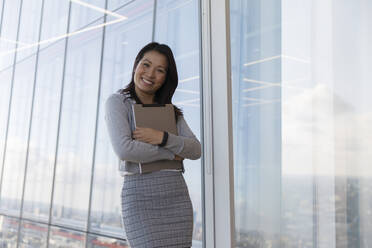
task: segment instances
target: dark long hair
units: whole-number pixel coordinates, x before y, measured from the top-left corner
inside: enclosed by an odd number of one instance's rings
[[[123,94],[127,94],[138,103],[142,103],[136,94],[135,89],[134,77],[135,71],[139,62],[143,58],[144,54],[150,51],[155,51],[163,55],[167,58],[168,64],[167,72],[165,81],[161,88],[157,90],[154,97],[154,101],[159,104],[172,104],[172,98],[175,91],[178,85],[178,75],[176,65],[173,54],[169,46],[155,42],[153,42],[148,44],[140,50],[136,57],[133,67],[131,80],[129,84],[123,89],[119,90],[119,93]],[[176,118],[183,115],[182,110],[175,106],[174,107]]]

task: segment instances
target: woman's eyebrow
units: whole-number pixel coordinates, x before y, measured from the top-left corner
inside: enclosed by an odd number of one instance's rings
[[[149,60],[145,58],[144,57],[144,62],[145,60],[152,64],[153,63]]]

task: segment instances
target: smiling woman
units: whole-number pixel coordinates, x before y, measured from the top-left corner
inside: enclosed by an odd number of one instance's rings
[[[159,52],[153,51],[148,51],[144,56],[139,63],[136,68],[134,77],[134,81],[137,95],[141,98],[143,98],[143,103],[152,103],[153,99],[152,98],[157,90],[163,85],[166,75],[166,68],[168,67],[167,62],[167,58]]]
[[[163,170],[144,174],[140,174],[139,163],[143,163],[161,160],[170,160],[199,159],[201,155],[201,145],[187,124],[180,109],[175,107],[178,135],[173,134],[149,128],[135,128],[131,108],[134,103],[157,104],[171,104],[173,95],[178,84],[178,79],[176,66],[172,52],[168,46],[153,42],[142,48],[135,60],[132,75],[132,80],[126,88],[110,96],[106,102],[106,121],[113,149],[121,161],[120,169],[124,178],[121,197],[122,201],[122,215],[128,241],[133,248],[140,247],[191,247],[192,243],[193,221],[193,208],[190,198],[188,189],[181,171],[177,170]]]

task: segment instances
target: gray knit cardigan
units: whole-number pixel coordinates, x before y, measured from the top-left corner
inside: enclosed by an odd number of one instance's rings
[[[140,172],[139,167],[139,163],[143,163],[161,160],[173,160],[176,154],[177,155],[186,159],[190,159],[195,160],[201,158],[201,145],[200,143],[187,124],[183,116],[179,116],[177,122],[178,135],[176,135],[169,133],[168,141],[164,147],[160,147],[156,145],[149,144],[132,139],[132,133],[135,129],[132,107],[135,101],[127,95],[115,93],[108,97],[105,104],[105,119],[111,143],[114,151],[120,160],[119,169],[122,175],[131,174],[136,174]]]

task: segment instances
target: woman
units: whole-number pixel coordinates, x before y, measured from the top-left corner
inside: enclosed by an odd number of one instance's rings
[[[178,135],[172,134],[149,128],[139,128],[135,129],[132,114],[132,104],[136,103],[151,104],[170,104],[178,83],[177,69],[171,49],[166,45],[153,42],[142,48],[135,59],[131,80],[127,87],[110,96],[106,102],[106,121],[113,149],[121,161],[119,169],[124,177],[124,181],[121,195],[122,203],[122,216],[127,238],[132,248],[147,247],[191,247],[192,243],[193,217],[193,210],[187,187],[181,171],[164,170],[140,175],[139,163],[151,162],[165,159],[169,160],[198,159],[201,155],[201,145],[188,126],[180,109],[175,107]]]

